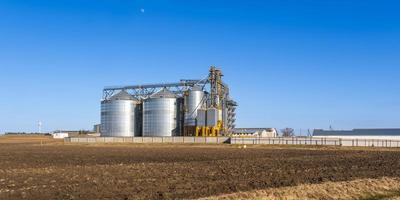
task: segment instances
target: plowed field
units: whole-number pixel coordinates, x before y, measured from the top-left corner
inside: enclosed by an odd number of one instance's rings
[[[274,146],[247,146],[246,149],[231,145],[92,145],[67,145],[44,137],[0,137],[0,199],[145,199],[184,199],[214,196],[231,193],[316,183],[346,181],[369,178],[392,177],[400,177],[400,150],[369,149],[292,147]]]

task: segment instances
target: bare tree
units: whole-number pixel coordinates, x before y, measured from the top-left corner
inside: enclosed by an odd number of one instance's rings
[[[286,128],[281,130],[282,134],[282,137],[293,137],[294,135],[294,129],[292,128]]]

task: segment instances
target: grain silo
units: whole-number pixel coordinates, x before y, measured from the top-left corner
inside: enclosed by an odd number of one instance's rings
[[[162,90],[152,95],[148,98],[144,100],[143,105],[143,136],[177,136],[180,132],[178,124],[178,107],[179,109],[178,103],[177,96],[171,92],[166,89],[162,89]]]
[[[101,115],[101,136],[125,136],[129,137],[136,136],[214,136],[229,135],[235,126],[235,110],[237,103],[230,98],[229,91],[229,86],[222,81],[223,74],[221,70],[212,66],[209,71],[209,75],[203,79],[182,79],[178,82],[154,84],[116,86],[104,88]]]
[[[110,98],[101,102],[101,136],[106,137],[127,137],[140,136],[140,129],[139,112],[140,108],[139,101],[135,98],[125,91],[121,91]]]
[[[196,127],[196,123],[197,111],[202,108],[202,106],[204,102],[204,96],[205,98],[204,92],[201,87],[200,87],[196,85],[186,92],[184,100],[184,108],[185,112],[184,123],[184,135],[195,135]]]

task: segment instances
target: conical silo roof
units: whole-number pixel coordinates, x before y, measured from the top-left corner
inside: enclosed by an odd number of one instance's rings
[[[155,93],[150,96],[150,98],[177,98],[177,96],[173,93],[167,89],[165,88],[164,88],[158,92]]]
[[[131,100],[138,101],[137,99],[124,90],[123,90],[118,93],[114,95],[109,99],[111,100]]]
[[[202,87],[198,85],[194,85],[190,90],[195,91],[202,91]]]

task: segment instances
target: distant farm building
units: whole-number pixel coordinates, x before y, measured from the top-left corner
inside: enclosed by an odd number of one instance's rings
[[[253,136],[262,137],[277,137],[277,130],[274,128],[234,128],[233,131],[232,136],[236,137],[241,136],[248,136],[255,137]]]
[[[65,132],[58,132],[50,134],[52,135],[54,139],[63,139],[69,137],[69,134]]]
[[[400,139],[400,129],[364,129],[342,130],[331,130],[315,129],[313,133],[313,137],[332,138],[353,139],[388,139],[386,140]]]

